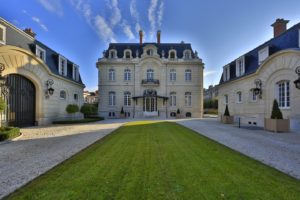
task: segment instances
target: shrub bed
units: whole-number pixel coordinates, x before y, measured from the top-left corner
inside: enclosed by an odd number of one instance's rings
[[[88,118],[76,120],[72,120],[56,121],[51,122],[54,124],[76,124],[83,123],[94,122],[103,120],[105,118],[99,117],[90,117]]]
[[[0,141],[6,140],[8,139],[12,139],[16,137],[20,136],[21,132],[20,134],[20,129],[16,127],[0,127]]]

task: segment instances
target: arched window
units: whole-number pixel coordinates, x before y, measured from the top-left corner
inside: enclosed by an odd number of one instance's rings
[[[62,90],[60,92],[60,99],[66,99],[66,91]]]
[[[236,93],[236,102],[238,103],[242,103],[242,92],[240,91]]]
[[[175,59],[176,57],[176,51],[175,50],[171,50],[169,54],[169,58],[171,59]]]
[[[129,69],[125,69],[124,72],[124,80],[126,81],[130,81],[131,79],[131,70]]]
[[[132,58],[131,57],[131,51],[129,50],[125,50],[125,54],[124,52],[125,56],[125,58],[128,59]]]
[[[171,69],[170,72],[170,81],[176,81],[176,70],[175,69]]]
[[[148,57],[149,56],[153,56],[153,49],[148,49],[147,52]]]
[[[116,104],[116,93],[112,91],[110,92],[109,93],[109,103],[108,101],[109,105],[110,106],[115,106]]]
[[[176,106],[176,92],[171,92],[170,95],[170,106]]]
[[[117,52],[114,48],[113,50],[110,50],[109,53],[109,58],[114,59],[112,58],[117,58]]]
[[[191,54],[190,50],[185,50],[184,53],[184,59],[190,59],[191,58]]]
[[[154,78],[154,70],[152,69],[148,69],[147,72],[147,80],[153,80]]]
[[[189,106],[188,107],[192,106],[192,99],[191,92],[185,92],[185,106]]]
[[[114,81],[115,79],[115,70],[113,69],[109,69],[109,81]]]
[[[277,97],[278,103],[280,108],[289,108],[290,106],[290,81],[288,81],[284,80],[277,83]]]
[[[124,92],[124,106],[131,106],[131,93],[127,91],[128,92]]]
[[[229,101],[228,95],[224,95],[224,104],[226,104],[227,105]]]
[[[185,81],[191,81],[192,80],[191,71],[190,69],[186,69],[185,72]]]
[[[186,117],[192,117],[192,114],[189,112],[187,112],[186,115]]]

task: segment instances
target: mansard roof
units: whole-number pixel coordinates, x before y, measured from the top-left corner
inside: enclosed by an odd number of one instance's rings
[[[284,32],[278,36],[271,39],[243,55],[239,56],[238,58],[244,56],[245,60],[245,74],[242,76],[236,77],[236,60],[232,61],[223,67],[228,66],[230,67],[230,78],[228,81],[224,81],[222,77],[223,77],[223,73],[222,75],[219,83],[222,84],[230,81],[235,80],[254,73],[257,71],[260,66],[258,57],[259,53],[259,51],[265,48],[265,47],[269,47],[269,56],[278,52],[282,50],[290,49],[294,49],[299,50],[299,39],[300,41],[299,35],[300,23],[298,23]]]
[[[58,65],[59,67],[58,60],[59,55],[63,56],[50,48],[46,45],[39,41],[33,37],[30,36],[26,33],[0,17],[0,24],[3,24],[6,28],[6,45],[10,45],[22,48],[31,52],[35,55],[36,49],[36,45],[37,45],[46,51],[46,64],[52,73],[62,77],[78,83],[83,84],[81,79],[80,72],[79,75],[79,80],[77,81],[73,80],[72,77],[72,68],[73,64],[77,65],[71,61],[67,59],[67,72],[68,70],[67,76],[63,76],[59,74]]]
[[[137,50],[140,58],[142,53],[143,55],[143,47],[147,46],[148,45],[152,45],[156,46],[158,51],[157,53],[162,57],[162,51],[164,51],[164,56],[166,59],[169,55],[169,50],[173,50],[172,49],[176,50],[177,54],[177,58],[182,58],[184,50],[190,50],[192,58],[196,58],[190,43],[186,43],[180,42],[182,43],[159,43],[161,44],[155,43],[142,43],[142,46],[138,43],[111,43],[110,42],[109,47],[105,53],[105,57],[108,58],[109,54],[109,50],[113,49],[117,50],[117,56],[121,59],[124,55],[124,50],[129,49],[132,51],[132,55],[135,59],[136,55]]]

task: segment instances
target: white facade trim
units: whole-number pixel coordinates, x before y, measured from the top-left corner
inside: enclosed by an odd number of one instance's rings
[[[238,77],[244,75],[245,71],[245,56],[243,56],[239,58],[236,60],[236,77]]]
[[[263,63],[261,62],[264,62],[269,56],[269,46],[267,46],[262,49],[258,51],[258,59],[259,65]]]
[[[42,48],[38,45],[36,45],[36,56],[43,60],[45,63],[46,61],[46,53],[45,49]],[[43,54],[42,55],[44,56],[41,56],[41,54],[42,52]]]
[[[2,38],[0,38],[0,44],[6,45],[4,44],[6,44],[6,27],[0,24],[0,31],[2,31]]]
[[[60,55],[59,56],[59,66],[58,64],[59,68],[59,74],[65,76],[67,76],[67,59],[64,57]],[[63,67],[62,65],[63,63]]]

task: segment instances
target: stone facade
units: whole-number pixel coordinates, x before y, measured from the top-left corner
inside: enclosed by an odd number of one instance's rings
[[[7,77],[12,74],[16,74],[27,79],[34,84],[35,92],[35,114],[34,112],[35,120],[35,124],[42,125],[48,124],[55,120],[63,120],[69,118],[83,118],[82,114],[78,113],[72,116],[66,113],[65,109],[68,104],[76,104],[80,107],[83,103],[83,91],[84,85],[79,81],[75,81],[63,76],[57,74],[52,71],[44,60],[40,58],[34,53],[28,49],[15,46],[11,44],[17,41],[11,41],[9,37],[4,44],[0,45],[0,62],[5,68],[1,75]],[[11,31],[9,32],[18,36],[21,43],[25,40],[34,43],[35,39],[2,19],[0,24],[6,27],[6,31]],[[55,90],[51,96],[48,92],[49,86],[46,84],[48,80],[54,81],[51,87]],[[5,122],[5,114],[2,114],[1,119],[4,124]],[[60,92],[64,91],[64,97],[63,99]],[[4,96],[2,92],[2,98],[9,98]],[[8,88],[9,91],[15,88]],[[8,95],[12,95],[9,92]]]
[[[97,63],[97,67],[99,71],[99,96],[101,97],[99,103],[99,115],[106,118],[111,118],[120,117],[120,113],[122,106],[126,117],[132,117],[136,118],[145,117],[175,117],[177,109],[179,109],[181,117],[202,117],[203,113],[203,73],[204,63],[191,51],[190,58],[176,57],[181,53],[179,48],[175,53],[175,58],[171,58],[166,55],[162,56],[163,52],[161,44],[153,43],[146,43],[142,44],[132,44],[140,49],[135,51],[129,47],[130,52],[135,52],[135,56],[131,55],[128,59],[123,56],[111,58],[109,54],[104,54],[103,58],[99,59]],[[115,104],[111,105],[110,93],[115,94]],[[112,46],[116,46],[114,51],[118,49],[118,44],[111,44],[109,49],[105,52],[110,52]],[[130,94],[130,104],[129,105],[124,94]],[[187,72],[191,72],[191,80],[186,80]],[[125,70],[130,72],[130,80],[125,74]],[[109,72],[114,71],[114,78],[113,80]],[[170,73],[176,73],[171,79]],[[191,101],[190,103],[188,95],[191,95]],[[116,52],[119,56],[121,52]]]

